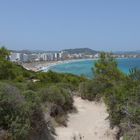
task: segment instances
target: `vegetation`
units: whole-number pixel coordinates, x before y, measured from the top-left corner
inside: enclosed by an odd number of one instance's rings
[[[0,60],[3,60],[8,58],[10,53],[4,46],[0,48]]]
[[[97,51],[87,48],[78,48],[74,49],[70,49],[62,50],[69,54],[76,54],[74,53],[78,54],[79,53],[92,55],[98,53]]]
[[[94,78],[90,81],[86,82],[80,84],[79,89],[82,98],[90,100],[104,99],[104,100],[106,104],[109,115],[108,119],[109,118],[111,126],[112,127],[118,126],[120,129],[120,133],[119,131],[118,137],[123,136],[123,140],[139,140],[140,138],[140,70],[136,69],[129,70],[131,74],[127,75],[121,72],[118,68],[116,60],[112,58],[110,54],[108,54],[102,53],[99,60],[96,62],[95,67],[93,70],[94,74]]]
[[[118,126],[120,130],[118,137],[122,136],[124,140],[140,140],[140,70],[135,68],[130,70],[129,76],[121,72],[118,68],[116,60],[112,58],[110,54],[101,53],[100,59],[96,62],[94,69],[93,67],[94,78],[90,80],[83,77],[76,76],[71,74],[60,74],[50,71],[46,73],[44,72],[34,72],[25,70],[22,66],[13,63],[8,61],[8,57],[9,53],[3,46],[0,50],[0,140],[52,140],[54,139],[52,134],[56,134],[55,133],[52,123],[52,119],[59,125],[66,125],[66,121],[67,113],[73,109],[73,96],[79,89],[79,94],[83,99],[87,99],[92,101],[97,100],[103,99],[106,104],[109,115],[110,125],[112,128]]]
[[[51,123],[51,117],[60,125],[66,125],[66,120],[67,112],[73,110],[73,93],[77,88],[81,82],[86,81],[86,79],[82,77],[76,76],[69,74],[60,74],[50,71],[46,73],[44,72],[40,72],[36,73],[31,71],[26,70],[21,66],[13,63],[7,60],[9,53],[3,46],[0,50],[0,139],[3,140],[52,140],[54,139],[52,134],[56,134],[55,133],[54,129]],[[49,116],[47,118],[44,116]]]

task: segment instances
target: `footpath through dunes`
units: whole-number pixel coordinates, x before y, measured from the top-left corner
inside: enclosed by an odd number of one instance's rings
[[[82,100],[82,99],[78,97],[74,97],[74,104],[77,109],[78,112],[69,114],[68,125],[67,127],[57,127],[56,129],[56,133],[57,135],[56,140],[116,140],[115,135],[116,137],[117,130],[113,129],[115,130],[110,129],[109,125],[109,121],[105,118],[109,117],[106,111],[106,107],[104,103],[99,103],[91,102],[86,100]]]

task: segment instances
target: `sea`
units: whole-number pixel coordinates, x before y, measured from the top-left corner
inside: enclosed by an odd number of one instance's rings
[[[95,62],[98,60],[80,60],[78,61],[74,61],[67,63],[66,63],[55,65],[49,68],[50,70],[61,73],[69,73],[77,75],[83,75],[89,78],[92,78],[94,76],[92,70],[93,67],[94,69]],[[129,74],[130,69],[135,68],[136,68],[140,69],[140,58],[123,58],[125,59],[120,58],[122,59],[117,59],[118,64],[118,68],[123,72],[127,74]]]

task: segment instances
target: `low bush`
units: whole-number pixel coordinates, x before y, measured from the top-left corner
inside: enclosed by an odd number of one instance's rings
[[[14,140],[19,139],[25,139],[25,138],[28,134],[28,132],[30,128],[30,121],[28,116],[28,112],[25,109],[25,104],[23,96],[21,96],[19,90],[16,88],[12,86],[5,84],[1,84],[0,87],[0,122],[0,126],[1,126],[3,130],[8,130],[8,131],[12,136],[12,137]]]
[[[52,138],[49,130],[45,121],[43,112],[40,105],[40,99],[37,93],[29,90],[22,93],[21,92],[17,87],[10,85],[6,83],[0,83],[0,129],[4,131],[1,132],[4,132],[3,137],[4,137],[10,140],[27,140],[25,139],[34,140],[42,140],[46,139],[47,140],[51,140],[54,138]],[[36,137],[33,136],[36,134]],[[43,134],[44,138],[42,136]]]
[[[42,90],[40,94],[41,94],[42,101],[44,102],[48,101],[46,102],[50,102],[57,105],[62,107],[63,109],[66,108],[68,109],[69,107],[69,109],[72,108],[73,101],[71,93],[67,90],[57,86],[58,85],[53,85],[47,88]]]

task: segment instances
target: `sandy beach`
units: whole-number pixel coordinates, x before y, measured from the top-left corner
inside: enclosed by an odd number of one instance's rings
[[[28,70],[37,71],[35,72],[43,70],[47,71],[52,67],[56,65],[68,63],[76,62],[80,61],[93,60],[98,60],[95,58],[93,59],[76,59],[70,60],[56,61],[45,61],[35,62],[27,63],[23,63],[22,66]]]
[[[49,70],[50,67],[56,65],[63,63],[63,61],[41,61],[43,62],[39,61],[41,62],[35,62],[27,63],[23,63],[22,65],[25,69],[35,71],[35,72],[45,70],[47,70],[45,71]]]
[[[82,99],[78,97],[74,97],[74,104],[77,109],[78,112],[76,113],[69,114],[68,125],[67,127],[57,127],[56,130],[57,135],[56,140],[113,140],[117,139],[115,138],[117,131],[117,130],[113,129],[115,130],[110,129],[109,125],[109,121],[106,119],[108,115],[106,111],[106,108],[104,103],[100,103],[90,102],[86,100],[82,100]]]

